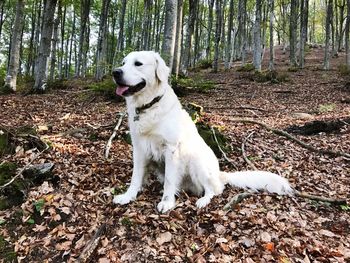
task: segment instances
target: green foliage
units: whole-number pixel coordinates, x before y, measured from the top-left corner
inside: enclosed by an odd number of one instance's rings
[[[173,75],[171,79],[171,84],[173,88],[192,89],[202,92],[206,92],[215,87],[215,85],[212,81],[206,80],[200,77],[201,76],[194,78],[181,77],[175,78]]]
[[[350,206],[348,205],[340,205],[340,209],[347,212],[349,211],[350,213]]]
[[[294,66],[288,68],[288,72],[298,72],[299,70],[299,68],[297,67],[292,67]]]
[[[341,76],[350,76],[350,67],[348,65],[342,64],[338,66],[338,72],[339,72]]]
[[[269,71],[259,71],[249,72],[242,76],[252,81],[254,81],[260,83],[264,83],[268,82],[273,83],[279,83],[288,82],[289,80],[289,76],[288,74],[284,72],[279,72],[274,70],[272,71],[267,70]]]
[[[252,63],[248,63],[244,65],[239,67],[237,70],[239,72],[250,72],[255,70],[255,68],[253,64]]]
[[[40,199],[35,202],[34,203],[35,210],[38,212],[40,212],[43,208],[45,204],[45,200],[44,199]]]
[[[134,224],[133,223],[130,218],[126,217],[123,217],[120,222],[123,226],[130,227]]]
[[[120,97],[116,95],[115,88],[116,90],[116,85],[112,79],[112,78],[109,77],[99,82],[95,82],[91,83],[87,86],[87,88],[93,91],[102,95],[108,99],[121,100],[121,98]]]
[[[212,68],[213,62],[213,60],[209,59],[203,59],[199,60],[196,64],[194,68],[194,71],[204,69]]]

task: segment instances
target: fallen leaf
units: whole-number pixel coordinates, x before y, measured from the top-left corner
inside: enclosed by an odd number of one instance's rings
[[[172,234],[169,232],[165,232],[163,233],[162,233],[158,236],[156,240],[159,245],[161,245],[165,243],[170,242],[172,238]]]

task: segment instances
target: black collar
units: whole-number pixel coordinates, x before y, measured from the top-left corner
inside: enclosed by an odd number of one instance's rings
[[[139,118],[139,116],[138,115],[142,113],[147,109],[148,109],[158,102],[160,101],[163,96],[163,95],[159,96],[158,96],[154,98],[151,102],[143,105],[139,107],[136,107],[135,110],[136,115],[134,119],[134,121],[138,120]]]

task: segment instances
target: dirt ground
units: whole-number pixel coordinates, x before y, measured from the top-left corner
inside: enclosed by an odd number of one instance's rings
[[[123,192],[130,181],[132,168],[131,146],[120,136],[128,129],[125,118],[112,146],[109,159],[104,159],[104,148],[118,117],[117,113],[125,111],[125,103],[110,101],[77,87],[70,89],[57,89],[43,95],[12,95],[0,96],[1,124],[11,127],[48,125],[51,129],[39,133],[42,139],[50,142],[51,148],[35,159],[33,163],[55,162],[54,172],[60,179],[56,185],[47,182],[29,189],[23,205],[0,212],[1,226],[0,235],[12,245],[20,262],[73,262],[80,256],[98,229],[105,232],[96,241],[97,246],[90,257],[90,262],[298,262],[350,262],[350,208],[347,204],[342,206],[296,197],[283,197],[259,192],[243,200],[229,211],[224,211],[223,207],[231,198],[245,190],[227,187],[222,195],[216,196],[204,210],[195,208],[197,198],[183,193],[179,194],[176,208],[168,214],[159,214],[155,208],[161,197],[161,185],[155,181],[148,185],[133,203],[123,206],[112,204],[113,193]],[[245,144],[246,154],[258,169],[275,172],[288,179],[295,189],[319,196],[350,201],[350,160],[345,157],[336,157],[312,152],[281,136],[276,135],[257,125],[233,121],[237,118],[252,118],[275,128],[282,129],[316,120],[343,120],[350,117],[350,89],[346,79],[339,74],[337,67],[344,60],[344,54],[332,59],[332,70],[322,71],[322,49],[311,49],[307,56],[306,69],[293,72],[288,71],[288,58],[279,48],[276,52],[278,71],[287,75],[289,81],[281,83],[258,83],[249,79],[247,72],[236,72],[238,63],[232,70],[213,73],[206,70],[194,74],[216,82],[215,88],[206,93],[194,92],[180,98],[183,104],[194,102],[204,107],[205,118],[210,124],[219,126],[230,140],[232,151],[228,155],[238,170],[251,169],[243,158],[241,148],[243,142],[250,133],[254,132]],[[350,123],[346,123],[340,131],[306,136],[293,134],[297,138],[319,149],[329,149],[350,153]],[[1,161],[14,161],[22,168],[39,152],[35,149],[27,151],[18,148],[16,154],[4,156]],[[220,163],[223,170],[235,170],[231,164],[222,159]],[[45,200],[38,210],[35,206],[39,200]]]

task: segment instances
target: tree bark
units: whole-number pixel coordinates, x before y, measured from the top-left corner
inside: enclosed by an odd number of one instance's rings
[[[307,30],[308,10],[308,0],[301,0],[300,7],[300,35],[299,50],[300,48],[299,55],[299,66],[300,68],[304,68],[305,60],[305,47],[307,35]]]
[[[329,53],[330,37],[331,31],[330,33],[331,28],[333,8],[333,0],[328,0],[327,10],[326,23],[326,30],[325,43],[324,60],[324,64],[323,68],[326,70],[329,70],[330,64],[329,59],[330,55]]]
[[[254,29],[254,36],[253,34],[254,40],[253,60],[253,62],[254,66],[257,71],[261,71],[261,52],[262,54],[261,45],[261,10],[262,4],[261,0],[256,0],[255,20]]]
[[[183,16],[183,0],[178,0],[177,13],[177,20],[176,25],[177,23],[176,32],[175,43],[174,60],[172,69],[172,73],[175,74],[176,78],[177,78],[179,73],[181,62],[181,53],[182,49],[181,48],[182,40],[182,36]]]
[[[58,35],[58,28],[60,21],[60,15],[62,12],[62,5],[61,0],[59,0],[58,5],[58,9],[55,21],[54,22],[53,34],[52,43],[52,49],[51,56],[50,71],[49,80],[52,81],[54,80],[55,71],[57,59],[57,54],[56,49],[57,51]]]
[[[101,81],[106,71],[106,66],[107,44],[107,29],[108,31],[107,22],[109,8],[111,0],[103,0],[101,14],[100,13],[99,33],[97,43],[96,64],[96,70],[95,79],[99,81]]]
[[[122,0],[121,7],[121,11],[119,25],[119,32],[117,49],[120,51],[122,51],[124,48],[124,26],[125,22],[126,6],[126,0]]]
[[[296,67],[297,65],[296,51],[297,35],[297,15],[298,17],[297,8],[297,0],[291,0],[291,4],[290,21],[290,62],[291,66]]]
[[[173,66],[174,54],[175,42],[176,30],[177,24],[176,26],[177,18],[177,0],[166,0],[165,3],[165,23],[163,40],[162,49],[161,53],[163,58],[171,70]]]
[[[270,46],[270,53],[269,66],[269,70],[272,71],[275,69],[274,62],[274,32],[273,28],[274,24],[274,0],[269,0],[269,7],[270,15],[269,28],[270,40],[269,38]]]
[[[206,56],[207,60],[210,60],[211,58],[211,36],[212,32],[213,18],[213,8],[215,0],[209,0],[208,3],[209,7],[208,5],[208,26],[207,35],[208,33],[207,39]]]
[[[222,25],[222,5],[221,0],[216,0],[215,4],[216,14],[216,24],[215,37],[214,56],[213,67],[213,71],[216,72],[218,71],[219,50],[219,46],[220,42]]]
[[[347,0],[347,16],[345,32],[345,44],[346,60],[346,64],[349,68],[350,66],[350,49],[349,42],[350,24],[350,0]]]
[[[231,67],[230,63],[231,61],[232,37],[233,26],[234,8],[234,1],[232,0],[230,0],[229,9],[228,27],[227,36],[227,40],[225,52],[225,69],[229,69]]]
[[[5,80],[5,86],[8,86],[11,90],[16,91],[17,77],[19,65],[20,55],[20,51],[21,33],[23,26],[24,20],[23,22],[24,16],[23,18],[24,6],[24,0],[19,0],[17,1],[16,10],[16,14],[14,24],[12,31],[12,36],[9,62],[6,79]]]

